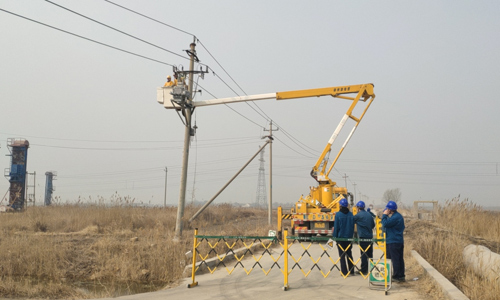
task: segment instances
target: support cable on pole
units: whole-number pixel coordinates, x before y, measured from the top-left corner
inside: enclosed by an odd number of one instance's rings
[[[268,139],[265,144],[261,147],[259,149],[235,175],[206,203],[205,202],[204,206],[189,219],[189,222],[191,222],[200,214],[205,210],[205,208],[209,206],[211,202],[213,202],[225,189],[250,163],[265,147],[266,145],[271,143],[271,139]]]

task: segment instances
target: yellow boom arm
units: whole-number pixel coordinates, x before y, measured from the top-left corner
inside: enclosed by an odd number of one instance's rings
[[[329,96],[353,101],[351,105],[339,124],[312,170],[311,175],[319,182],[330,182],[328,176],[356,128],[375,97],[373,92],[374,84],[362,84],[360,85],[353,85],[323,88],[281,92],[256,95],[244,96],[216,99],[196,101],[188,103],[184,100],[175,100],[173,91],[176,87],[159,87],[157,90],[157,101],[167,109],[179,109],[188,104],[193,107],[197,107],[221,104],[249,101],[272,99],[281,100],[311,97]],[[327,172],[325,173],[328,161],[328,156],[331,150],[331,147],[348,118],[350,118],[356,122],[354,127]],[[359,101],[368,102],[362,113],[358,118],[352,114]],[[353,93],[355,97],[348,96]]]
[[[311,172],[311,176],[319,182],[330,182],[328,176],[344,149],[375,97],[373,92],[374,84],[363,84],[361,85],[354,85],[316,89],[302,90],[297,91],[281,92],[276,93],[276,99],[280,100],[320,96],[325,96],[329,95],[336,98],[351,100],[352,103],[328,142],[321,155],[318,159]],[[354,127],[351,131],[327,172],[325,173],[328,161],[328,157],[333,143],[345,124],[348,118],[350,118],[356,122]],[[353,116],[353,111],[359,101],[367,102],[366,106],[359,117]],[[355,97],[345,96],[349,94],[355,94]]]

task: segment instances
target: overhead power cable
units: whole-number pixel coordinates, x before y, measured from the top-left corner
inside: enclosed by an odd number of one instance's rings
[[[233,89],[219,76],[214,71],[213,74],[227,86],[232,91],[238,96],[241,96]],[[264,116],[260,113],[247,102],[245,100],[245,104],[246,104],[258,114],[262,117],[267,121],[270,121],[269,117],[265,116]],[[256,124],[256,123],[252,121],[252,122]],[[251,102],[253,102],[252,100]],[[259,124],[258,126],[260,126]]]
[[[300,146],[299,143],[304,146],[308,148],[317,153],[321,153],[321,151],[316,151],[318,150],[314,149],[303,143],[285,130],[283,127],[278,124],[273,120],[273,122],[288,138],[298,146],[307,152],[313,155],[317,155],[313,153],[312,153],[304,148],[305,147]]]
[[[63,6],[53,2],[49,0],[44,0],[47,2],[51,4],[59,7],[70,12],[75,14],[92,21],[108,28],[116,31],[130,37],[140,41],[157,48],[182,58],[189,60],[191,58],[187,57],[186,57],[174,52],[144,40],[132,35],[120,30],[108,25],[89,17]]]
[[[84,147],[62,146],[47,145],[32,143],[31,145],[35,146],[51,148],[81,150],[107,151],[162,151],[172,149],[179,149],[182,145],[177,146],[167,147],[154,147],[132,148],[114,148],[92,147]],[[207,144],[199,147],[202,148],[208,148],[219,147],[222,145],[229,146],[229,145],[233,146],[240,145],[254,144],[254,141],[247,142],[231,143]]]
[[[132,35],[108,25],[89,17],[63,6],[49,0],[44,0],[47,2],[87,19],[123,34],[150,45],[185,59],[190,59],[187,57],[185,57],[174,52],[149,42]],[[185,33],[191,35],[196,38],[194,35],[175,27],[170,25],[154,19],[122,6],[110,1],[104,0],[107,2],[137,14],[174,29]],[[200,44],[221,68],[233,82],[237,85],[244,94],[247,95],[245,91],[241,87],[234,79],[225,69],[211,53],[199,39],[196,39]],[[246,101],[245,103],[267,121],[271,121],[269,117],[257,104],[253,103],[264,115],[263,115],[248,103]],[[239,96],[237,92],[217,74],[214,71],[213,74],[227,86],[232,91]],[[234,109],[228,106],[231,109],[241,116],[260,127],[260,125],[253,121],[248,118]],[[284,131],[285,135],[290,138],[293,142],[306,151],[314,155],[314,154],[308,151],[295,142],[288,134],[286,131]],[[207,90],[200,85],[197,85],[213,97],[217,98]]]
[[[116,6],[133,13],[168,27],[184,33],[193,36],[214,60],[221,68],[231,79],[243,92],[246,96],[246,93],[241,87],[234,79],[216,59],[200,40],[193,34],[186,31],[180,29],[176,27],[160,21],[138,12],[108,0],[103,0]],[[229,88],[237,95],[239,96],[237,92],[233,89],[219,76],[212,70],[213,74],[218,78]],[[260,127],[257,123],[242,115],[242,114],[231,108],[234,111],[248,120]],[[217,97],[216,97],[200,85],[198,86],[217,100]],[[269,121],[271,119],[266,115],[265,119]],[[255,110],[251,105],[247,103],[251,108]],[[259,108],[262,112],[265,116],[265,113]],[[259,115],[263,115],[256,111]],[[254,105],[258,106],[254,102]]]
[[[305,157],[312,158],[314,157],[310,157],[304,154],[297,151],[289,146],[277,137],[278,136],[273,135],[273,138],[279,141],[288,148],[293,151],[300,155],[304,156]]]
[[[97,23],[101,25],[116,31],[128,36],[145,43],[180,57],[189,60],[189,58],[180,55],[174,52],[139,38],[108,25],[94,19],[86,16],[75,11],[53,2],[49,0],[44,0],[47,2],[54,5],[87,19]],[[205,47],[203,47],[212,57],[233,81],[241,88],[234,80],[225,70]],[[215,73],[214,73],[223,83],[235,93],[237,94],[224,80]],[[211,95],[215,98],[211,93],[200,85],[197,85]],[[164,25],[168,26],[177,30],[181,30],[179,29],[164,23],[160,22]],[[125,9],[124,7],[116,4],[110,1],[106,1],[112,4],[119,6]],[[147,16],[140,14],[145,17]],[[204,63],[200,65],[205,65]],[[243,116],[242,114],[238,113],[239,114]],[[250,121],[254,123],[256,122]]]
[[[241,87],[233,78],[225,69],[217,60],[211,53],[198,38],[197,40],[200,44],[214,60],[228,76],[238,87],[246,96],[247,94]]]
[[[243,89],[234,79],[218,61],[205,46],[202,42],[202,41],[197,38],[197,40],[199,43],[207,52],[212,58],[226,74],[238,87],[245,95],[248,95]],[[270,121],[271,119],[254,101],[250,101],[262,112],[262,114],[260,113],[247,102],[245,102],[246,104],[265,119],[267,120],[265,121]],[[220,77],[214,72],[213,74],[215,75],[227,86],[238,96],[240,95],[235,91]]]
[[[65,30],[46,24],[27,17],[8,11],[0,8],[0,11],[2,11],[21,18],[25,19],[44,26],[63,32],[83,39],[89,41],[108,47],[119,51],[133,55],[139,57],[152,61],[162,64],[170,66],[174,66],[174,65],[164,62],[151,58],[126,50],[116,47],[85,37]]]
[[[196,36],[195,35],[185,31],[173,26],[160,21],[145,15],[131,9],[125,7],[113,2],[108,0],[103,0],[105,1],[116,6],[131,12],[146,18],[161,24],[176,30],[192,36],[196,38]]]
[[[252,123],[258,126],[258,127],[262,127],[261,125],[255,122],[242,114],[230,106],[224,103],[225,106],[232,110],[236,113],[238,114]]]
[[[96,140],[78,139],[74,139],[58,138],[39,136],[35,136],[20,134],[15,134],[3,132],[0,132],[1,135],[14,136],[18,136],[34,138],[45,139],[50,140],[71,141],[84,142],[107,143],[166,143],[183,143],[182,140],[175,141],[163,140],[147,141],[141,140],[128,141],[118,140]],[[230,140],[237,140],[242,141],[247,140],[251,140],[255,139],[255,136],[243,136],[239,137],[226,138],[208,139],[203,139],[199,141],[203,143],[205,142],[220,141],[228,142],[226,141]]]

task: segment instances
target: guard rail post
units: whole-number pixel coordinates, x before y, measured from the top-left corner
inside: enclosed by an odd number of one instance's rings
[[[194,238],[192,254],[192,283],[187,286],[189,288],[194,287],[198,285],[198,282],[195,281],[196,264],[197,248],[197,242],[198,228],[195,228],[194,234]]]
[[[386,234],[384,231],[383,236],[384,241],[383,245],[384,257],[385,273],[386,272],[384,277],[385,285],[385,295],[389,294],[388,293],[388,277],[392,275],[387,276],[389,275],[387,274],[391,274],[391,269],[390,267],[387,267],[387,249],[386,244],[387,246],[386,239]],[[392,259],[391,261],[391,266],[392,268]]]
[[[288,230],[284,230],[284,245],[283,243],[284,251],[284,283],[283,290],[286,291],[289,289],[288,280],[289,271],[288,266]]]

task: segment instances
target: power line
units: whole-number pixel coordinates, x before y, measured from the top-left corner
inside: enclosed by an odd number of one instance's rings
[[[89,41],[120,51],[126,53],[139,57],[152,61],[162,64],[170,66],[174,66],[174,65],[164,62],[151,58],[126,50],[116,47],[85,37],[65,30],[46,24],[32,19],[12,12],[5,10],[0,8],[0,11],[2,11],[21,18],[25,19],[44,26],[63,32],[80,38]]]
[[[288,148],[293,151],[300,155],[304,156],[305,157],[312,158],[314,157],[310,157],[304,154],[297,151],[289,146],[277,137],[275,136],[273,136],[273,138],[279,141]]]
[[[290,140],[294,141],[294,140],[298,142],[293,142],[298,146],[309,153],[313,155],[316,155],[317,153],[321,153],[321,151],[317,151],[317,150],[308,146],[300,141],[292,135],[289,133],[281,126],[274,121],[273,122],[274,124],[283,131],[283,132]],[[297,144],[299,143],[312,150],[316,152],[316,154],[310,152],[305,149],[299,145]]]
[[[94,147],[81,147],[61,146],[57,146],[32,143],[30,144],[33,146],[52,148],[66,149],[79,150],[84,150],[105,151],[153,151],[164,150],[173,149],[177,149],[181,146],[175,147],[158,147],[136,148],[104,148],[98,147],[100,148]]]
[[[116,6],[133,13],[141,16],[148,19],[163,25],[178,31],[189,35],[194,37],[207,52],[212,58],[238,87],[242,90],[245,95],[246,93],[241,87],[225,69],[204,45],[201,40],[200,40],[193,34],[176,27],[160,21],[141,13],[118,4],[108,0],[103,0],[105,1]],[[214,72],[213,72],[220,80],[234,92],[237,94],[231,87]],[[47,1],[49,0],[44,0]]]
[[[241,87],[234,79],[225,69],[211,53],[205,46],[195,35],[185,31],[173,26],[160,21],[133,10],[117,4],[113,2],[108,0],[103,0],[109,3],[136,14],[153,21],[168,27],[174,29],[192,36],[196,38],[196,39],[200,44],[221,68],[228,76],[243,92],[246,96],[246,93]],[[239,94],[233,89],[216,73],[212,69],[212,73],[228,87],[232,91],[239,96]],[[252,109],[253,109],[267,121],[271,119],[261,110],[266,116],[265,117],[247,103]],[[242,114],[231,108],[235,112],[251,122],[261,127],[257,123],[242,115]],[[202,89],[209,94],[214,98],[217,99],[214,95],[200,85],[197,85]],[[258,106],[254,102],[254,105]],[[49,0],[44,0],[47,1]]]
[[[432,161],[398,161],[376,160],[344,160],[344,162],[348,162],[363,163],[363,164],[368,163],[373,163],[378,164],[376,163],[385,164],[413,164],[420,165],[424,164],[429,165],[475,165],[494,164],[498,163],[493,161],[489,162],[454,162]]]
[[[185,59],[189,60],[189,58],[178,54],[162,47],[154,44],[132,35],[120,30],[108,25],[89,17],[63,6],[53,2],[49,0],[44,0],[47,2],[54,5],[73,13],[87,19],[106,27],[128,36],[145,43],[152,46],[160,49]],[[222,82],[234,92],[232,88],[214,72],[214,76],[215,74]],[[200,85],[197,85],[211,95],[215,98],[217,98]],[[178,30],[181,30],[179,29],[164,23],[160,22],[162,24]],[[126,8],[110,1],[106,1],[108,2],[126,9]],[[199,63],[200,65],[204,65],[208,67],[207,65]],[[145,17],[147,16],[141,15]]]
[[[158,140],[154,141],[145,141],[137,140],[133,141],[111,140],[98,140],[76,139],[56,138],[50,137],[36,136],[20,134],[15,134],[0,132],[0,134],[12,136],[18,136],[36,138],[52,140],[71,141],[85,142],[108,143],[180,143],[183,141],[168,141],[166,140],[162,141]],[[223,140],[223,141],[232,140],[252,140],[256,138],[255,136],[248,136],[244,137],[224,138],[210,139],[200,140],[200,142],[214,141],[218,141]]]
[[[239,115],[246,119],[252,123],[256,125],[260,128],[262,127],[261,125],[257,123],[245,116],[241,113],[234,109],[228,105],[224,103],[224,105],[228,108],[232,110]],[[215,99],[217,99],[216,96]]]
[[[306,149],[300,145],[298,144],[301,143],[301,144],[306,145],[304,144],[294,137],[281,127],[273,121],[274,124],[283,131],[284,135],[287,137],[295,144],[303,150],[312,155],[316,155],[315,156],[320,152],[310,147],[306,146],[307,148],[311,149],[317,153],[312,153],[312,152]],[[299,143],[297,143],[298,141]]]
[[[185,31],[173,26],[160,21],[152,18],[150,17],[133,10],[120,5],[108,0],[103,0],[109,3],[114,5],[131,12],[146,18],[161,24],[176,30],[192,36],[195,37],[195,35]]]
[[[149,42],[132,35],[120,30],[108,25],[89,17],[63,6],[53,2],[49,0],[44,0],[47,2],[51,4],[59,7],[70,12],[75,14],[92,21],[106,27],[116,31],[130,37],[140,41],[147,44],[175,55],[182,58],[189,60],[189,58],[181,55],[169,50],[162,47]]]
[[[233,78],[225,69],[218,61],[204,45],[198,38],[197,40],[200,44],[221,68],[229,77],[240,89],[246,96],[247,94],[241,87]],[[236,91],[235,93],[237,94]]]
[[[115,148],[93,147],[85,147],[63,146],[59,146],[31,143],[32,146],[52,148],[66,149],[77,150],[81,150],[104,151],[160,151],[172,149],[179,149],[181,146],[165,147],[151,147],[129,148]],[[249,141],[251,142],[230,143],[208,144],[209,145],[200,146],[200,148],[204,148],[219,147],[223,145],[226,146],[233,145],[231,146],[250,144],[255,144],[255,141]]]
[[[6,10],[0,8],[0,10],[13,15],[36,23],[71,35],[105,46],[126,53],[146,59],[170,66],[174,66],[174,65],[157,60],[113,46],[70,32],[47,24],[28,18]],[[77,14],[108,27],[127,35],[127,34],[109,26],[92,19],[70,10],[66,8],[47,0],[46,1],[53,4]],[[261,127],[261,125],[255,122],[234,109],[226,104],[225,105],[229,108],[241,116],[257,126]],[[206,89],[200,85],[197,85],[202,89],[216,99],[218,99]],[[217,75],[218,78],[226,84],[230,88],[228,84],[226,83]],[[118,5],[110,1],[104,0],[113,4]],[[111,149],[97,149],[100,150],[113,150]],[[267,121],[270,118],[266,115],[267,119],[264,117]],[[173,27],[165,23],[164,25],[171,27]],[[163,50],[170,52],[169,50],[165,49]],[[254,105],[258,106],[254,102]],[[45,146],[44,144],[39,146]],[[64,148],[63,146],[59,148]],[[132,37],[134,36],[128,35]],[[138,39],[142,41],[144,40]],[[149,42],[143,41],[147,43]],[[291,148],[287,145],[291,149]]]
[[[200,44],[207,52],[212,58],[226,74],[238,87],[245,95],[248,95],[242,88],[226,70],[211,53],[199,39],[197,39],[197,40]],[[261,116],[267,121],[270,121],[271,119],[254,101],[250,101],[265,115],[263,115],[260,113],[247,102],[245,102],[246,104]],[[238,96],[240,96],[237,92],[232,89],[219,75],[212,71],[214,75],[218,78],[230,89]]]

